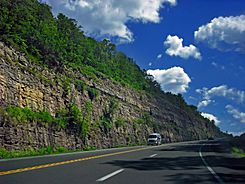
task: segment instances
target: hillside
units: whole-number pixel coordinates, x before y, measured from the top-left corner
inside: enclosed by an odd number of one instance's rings
[[[187,105],[182,96],[162,92],[156,82],[136,65],[133,60],[117,50],[115,45],[106,40],[100,42],[84,35],[81,28],[76,25],[76,21],[60,14],[56,18],[51,14],[50,7],[35,0],[12,1],[2,0],[0,4],[0,87],[0,138],[0,147],[10,150],[37,149],[50,146],[55,147],[60,146],[71,150],[80,149],[89,146],[99,148],[122,146],[127,145],[144,144],[149,133],[154,132],[160,132],[163,136],[165,142],[169,142],[201,139],[213,136],[218,136],[222,134],[214,123],[202,117],[196,107]]]

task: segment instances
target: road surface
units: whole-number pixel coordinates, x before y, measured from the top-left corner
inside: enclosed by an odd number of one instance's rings
[[[191,142],[164,144],[160,146],[147,146],[127,148],[122,148],[85,152],[25,158],[6,160],[0,160],[0,184],[41,184],[45,183],[56,184],[76,184],[103,183],[128,184],[132,183],[137,184],[148,183],[157,184],[180,183],[191,184],[195,183],[202,184],[217,183],[221,184],[226,183],[245,183],[245,158],[236,158],[225,152],[225,149],[219,141],[195,141]]]

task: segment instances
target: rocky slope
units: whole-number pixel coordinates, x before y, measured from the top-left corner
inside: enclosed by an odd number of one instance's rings
[[[206,137],[220,135],[220,131],[212,123],[198,115],[194,115],[189,113],[162,97],[154,97],[143,92],[133,90],[127,87],[118,85],[118,84],[100,75],[93,79],[86,78],[80,74],[67,70],[65,75],[40,66],[31,61],[26,56],[0,41],[0,105],[1,109],[0,114],[0,146],[9,150],[17,150],[29,148],[35,149],[48,146],[61,146],[72,150],[79,149],[89,145],[98,148],[112,147],[124,145],[137,144],[145,143],[148,134],[157,131],[161,133],[165,142],[181,141],[208,138]],[[28,107],[34,111],[48,111],[54,118],[61,109],[68,109],[70,104],[75,104],[81,110],[83,117],[87,117],[88,121],[88,134],[82,136],[77,129],[71,126],[63,128],[58,127],[53,124],[43,124],[35,120],[27,122],[15,121],[10,116],[4,109],[10,106],[24,107]],[[92,107],[88,113],[85,105],[89,103]]]

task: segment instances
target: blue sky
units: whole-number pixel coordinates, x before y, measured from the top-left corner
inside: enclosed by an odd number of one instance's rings
[[[118,45],[118,49],[124,52],[130,57],[132,57],[139,66],[155,77],[155,80],[159,82],[163,90],[182,94],[188,103],[198,106],[198,110],[203,113],[204,116],[215,120],[217,125],[221,130],[230,132],[236,135],[245,132],[245,32],[245,0],[125,0],[121,1],[115,0],[106,0],[102,1],[94,0],[62,0],[58,1],[52,0],[43,0],[47,3],[51,5],[54,14],[61,12],[70,17],[75,18],[87,34],[97,39],[108,38]]]

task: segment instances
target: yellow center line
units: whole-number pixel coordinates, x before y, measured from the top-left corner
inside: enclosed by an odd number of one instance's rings
[[[124,154],[132,152],[140,151],[149,148],[139,148],[137,149],[136,149],[124,151],[114,153],[110,153],[101,155],[87,157],[71,160],[66,161],[58,162],[47,164],[40,165],[29,167],[23,168],[12,170],[4,171],[0,172],[0,176],[5,175],[13,174],[28,171],[40,169],[62,165],[78,162],[94,159],[106,157],[117,155]]]

